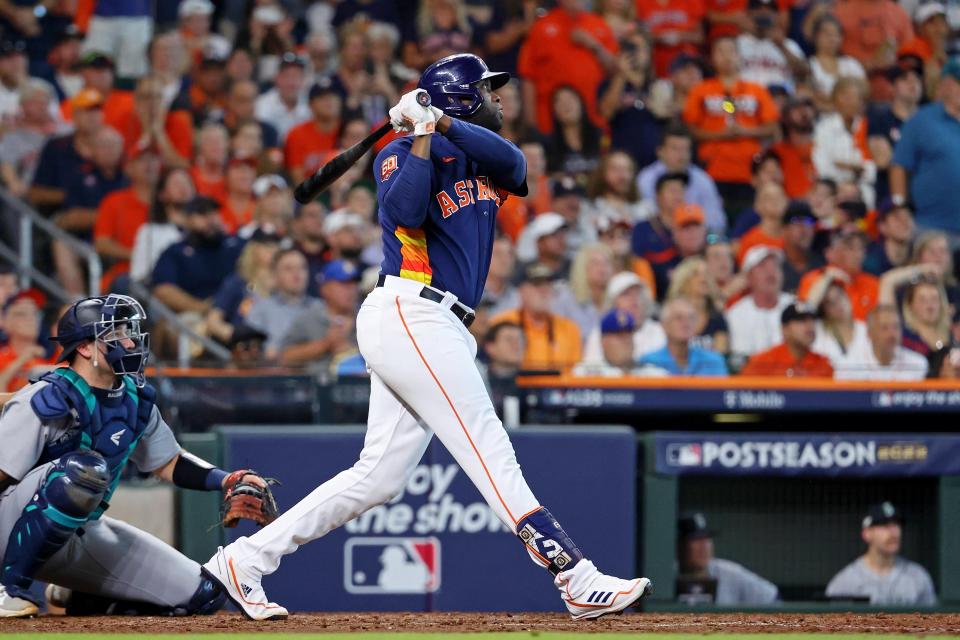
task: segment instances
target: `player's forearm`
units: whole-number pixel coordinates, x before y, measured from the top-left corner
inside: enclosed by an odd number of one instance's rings
[[[153,474],[163,480],[184,489],[203,491],[220,491],[228,474],[215,466],[186,451],[180,453],[159,469],[155,470]]]
[[[457,146],[478,163],[496,182],[509,189],[521,186],[526,178],[526,162],[522,152],[514,144],[495,133],[484,128],[461,121],[450,119],[450,124],[443,133],[447,139]]]

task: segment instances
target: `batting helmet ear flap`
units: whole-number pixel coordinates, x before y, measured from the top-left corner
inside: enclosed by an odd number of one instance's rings
[[[445,114],[453,117],[462,118],[475,114],[481,107],[484,101],[484,97],[477,85],[481,80],[489,80],[491,91],[501,87],[509,81],[510,73],[490,71],[482,59],[472,54],[455,54],[441,59],[429,66],[421,76],[418,87],[427,91],[434,106],[442,110]]]

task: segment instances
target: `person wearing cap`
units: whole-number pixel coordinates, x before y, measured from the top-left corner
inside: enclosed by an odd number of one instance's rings
[[[293,216],[293,203],[287,183],[279,174],[267,174],[259,177],[253,182],[252,190],[256,203],[252,220],[237,230],[236,235],[242,239],[248,238],[257,229],[261,229],[284,236],[288,234]]]
[[[914,33],[910,18],[906,11],[894,0],[849,0],[834,6],[833,13],[842,25],[844,33],[843,53],[857,59],[868,72],[885,69],[896,63],[896,53],[899,46],[913,38]]]
[[[638,167],[646,166],[655,160],[656,143],[661,136],[663,126],[658,116],[648,104],[648,93],[655,77],[651,63],[651,45],[646,34],[637,30],[622,38],[622,48],[611,76],[603,81],[598,88],[598,107],[601,117],[610,123],[610,148],[626,152]],[[682,3],[673,3],[678,14]]]
[[[274,282],[273,290],[269,297],[257,299],[253,304],[244,320],[246,324],[267,334],[268,338],[265,344],[265,356],[272,361],[280,358],[284,337],[301,313],[316,312],[323,306],[320,300],[307,294],[309,274],[304,256],[296,249],[281,249],[273,256],[272,267]]]
[[[229,233],[235,233],[242,227],[253,221],[255,213],[256,201],[254,197],[253,186],[257,177],[257,162],[255,157],[244,157],[234,155],[227,164],[224,183],[226,195],[222,202],[222,207],[221,211],[225,229]]]
[[[697,330],[696,322],[697,318],[693,305],[682,296],[667,301],[661,309],[660,319],[666,338],[666,346],[660,349],[646,354],[639,359],[639,365],[654,367],[671,375],[702,376],[727,376],[729,371],[721,354],[696,346],[691,343],[696,336]]]
[[[293,127],[310,119],[311,113],[304,85],[305,79],[304,62],[293,52],[282,55],[274,81],[273,88],[259,96],[256,101],[255,112],[257,120],[271,123],[278,131],[280,145],[284,144],[288,133]]]
[[[151,282],[155,296],[174,311],[204,313],[210,308],[212,298],[226,278],[234,272],[244,243],[237,237],[224,235],[219,203],[209,198],[198,196],[185,207],[185,239],[170,246],[161,254],[153,271]]]
[[[746,274],[747,294],[727,309],[725,316],[730,333],[730,349],[734,362],[770,348],[782,340],[781,325],[781,314],[794,300],[794,296],[783,291],[782,252],[778,249],[759,244],[748,251],[741,265],[741,273]]]
[[[611,308],[599,321],[599,329],[602,355],[602,359],[593,361],[586,359],[575,366],[572,371],[573,376],[586,376],[619,377],[626,375],[631,375],[639,372],[635,365],[633,335],[636,330],[636,325],[633,317],[626,311]]]
[[[685,202],[698,205],[702,208],[706,217],[706,227],[712,231],[723,231],[727,225],[723,204],[714,181],[704,170],[692,163],[693,140],[688,129],[680,124],[674,124],[667,127],[657,148],[657,161],[642,169],[636,179],[642,198],[653,201],[656,195],[656,182],[662,175],[670,173],[684,173],[689,177],[684,196]]]
[[[554,299],[554,271],[545,265],[535,263],[525,266],[517,285],[520,301],[519,307],[490,318],[491,325],[504,321],[517,323],[523,327],[526,338],[526,349],[524,354],[523,369],[533,371],[563,371],[572,367],[581,360],[582,347],[581,335],[576,323],[565,317],[554,314],[551,309]]]
[[[771,605],[779,602],[779,590],[774,584],[733,561],[714,557],[713,539],[718,534],[708,527],[704,514],[700,512],[686,512],[681,514],[678,523],[677,554],[679,574],[682,579],[716,579],[716,593],[712,604],[723,606]]]
[[[899,312],[894,305],[879,304],[868,314],[866,322],[866,340],[855,340],[835,365],[835,378],[839,380],[875,380],[879,381],[902,380],[924,380],[929,367],[926,358],[914,351],[902,346],[903,330]]]
[[[798,289],[801,279],[806,273],[824,266],[824,261],[820,254],[812,250],[817,221],[809,204],[804,200],[792,200],[787,207],[783,217],[783,229],[782,234],[784,258],[783,266],[784,280],[783,290],[793,293]]]
[[[666,343],[665,333],[660,323],[654,318],[655,304],[650,288],[646,281],[632,271],[623,271],[614,275],[607,284],[606,297],[606,309],[626,312],[633,319],[635,328],[633,335],[633,352],[635,359],[640,358],[648,353],[663,348]],[[600,331],[598,326],[586,337],[583,362],[592,364],[603,361],[603,354]]]
[[[919,230],[936,229],[950,233],[951,246],[955,248],[960,242],[960,218],[956,211],[956,185],[960,183],[960,128],[956,125],[960,117],[960,58],[952,57],[944,64],[938,88],[938,99],[920,108],[901,130],[901,136],[895,147],[893,160],[890,170],[890,192],[894,204],[901,204],[910,199],[914,204],[915,219]]]
[[[0,347],[0,392],[10,392],[18,390],[27,384],[27,377],[33,370],[51,365],[53,361],[46,356],[46,351],[39,343],[43,307],[46,303],[46,297],[36,289],[27,289],[14,294],[3,303],[1,324],[8,340]]]
[[[179,24],[178,33],[191,66],[196,65],[201,62],[205,55],[211,54],[224,61],[231,50],[231,44],[227,39],[211,30],[212,18],[215,8],[211,0],[184,0],[179,4],[177,15]]]
[[[684,107],[683,119],[699,143],[699,156],[711,177],[715,180],[728,212],[736,212],[749,204],[753,194],[750,184],[751,158],[761,150],[761,141],[776,135],[779,110],[765,87],[742,79],[739,70],[740,59],[735,39],[728,37],[720,37],[712,42],[712,59],[717,76],[703,81],[691,90]]]
[[[524,245],[532,245],[535,249],[532,260],[520,265],[518,269],[518,277],[530,264],[539,264],[550,270],[554,278],[564,279],[568,277],[570,269],[566,240],[567,222],[560,214],[553,212],[548,212],[538,216],[528,225],[523,234],[519,244]]]
[[[877,220],[878,239],[871,242],[867,247],[863,267],[864,272],[879,277],[892,269],[906,265],[910,258],[915,226],[913,213],[909,204],[894,205],[892,199],[888,198],[879,205]]]
[[[53,35],[50,48],[45,59],[46,64],[41,66],[37,76],[47,81],[54,87],[58,110],[60,102],[76,94],[83,86],[83,80],[77,68],[80,58],[80,48],[84,37],[77,26],[71,23],[65,27],[56,31]]]
[[[786,25],[779,20],[779,10],[776,0],[747,0],[747,12],[749,28],[737,36],[737,46],[741,61],[741,75],[744,80],[766,87],[777,86],[785,87],[789,93],[793,92],[795,79],[805,77],[808,71],[805,55],[798,44],[786,36]]]
[[[859,320],[865,319],[868,312],[877,304],[879,293],[879,279],[875,276],[863,272],[863,265],[866,254],[867,238],[861,231],[841,229],[831,234],[828,247],[825,251],[826,265],[809,272],[801,278],[797,293],[799,299],[806,300],[812,286],[830,270],[831,274],[842,281],[853,306],[854,317]]]
[[[930,575],[922,566],[900,556],[904,518],[902,513],[889,501],[883,501],[870,507],[860,524],[861,539],[867,546],[865,553],[845,567],[832,578],[826,588],[826,596],[833,599],[854,598],[867,598],[872,606],[912,606],[931,607],[937,605],[937,595]]]
[[[531,27],[520,49],[518,63],[519,76],[524,80],[524,113],[544,132],[550,132],[554,129],[552,104],[555,91],[562,85],[571,86],[583,98],[586,113],[594,123],[600,124],[596,106],[597,90],[604,78],[617,62],[615,56],[619,48],[614,34],[603,18],[585,9],[583,0],[562,0],[556,8],[536,20]]]
[[[112,283],[114,278],[127,273],[137,231],[147,220],[160,176],[161,160],[158,154],[151,148],[137,150],[129,156],[124,166],[125,172],[130,180],[130,186],[110,193],[102,199],[97,209],[96,220],[93,231],[93,247],[104,261],[111,266],[104,275],[104,283]]]
[[[758,189],[754,201],[754,208],[760,219],[759,223],[742,236],[737,253],[737,261],[742,265],[745,256],[752,247],[762,245],[783,249],[784,243],[783,233],[784,229],[784,215],[787,209],[789,201],[782,186],[771,181]]]
[[[366,236],[368,229],[368,225],[362,217],[345,209],[339,209],[328,214],[324,220],[322,229],[328,246],[330,259],[342,259],[351,261],[355,263],[359,262],[362,253],[366,245]]]
[[[319,290],[323,305],[314,305],[298,314],[280,341],[280,362],[285,365],[308,366],[315,371],[327,371],[333,360],[347,353],[356,353],[358,346],[354,319],[359,303],[359,282],[362,274],[359,268],[351,262],[343,260],[334,260],[326,264],[319,275]]]
[[[589,206],[587,199],[587,194],[572,175],[563,175],[555,178],[552,182],[550,197],[544,198],[542,203],[546,208],[535,215],[551,211],[560,214],[566,222],[566,243],[568,254],[571,255],[586,243],[592,240],[595,235],[591,224]]]
[[[677,254],[675,261],[670,266],[670,270],[684,259],[692,256],[701,255],[706,245],[706,235],[705,216],[701,208],[695,204],[683,203],[674,210],[673,223],[671,235]]]
[[[193,124],[189,111],[174,108],[164,102],[164,83],[158,76],[146,75],[139,79],[136,85],[133,108],[118,123],[117,128],[125,138],[127,154],[133,153],[136,148],[146,145],[156,147],[166,166],[189,166],[193,151]]]
[[[117,61],[117,75],[124,79],[138,78],[147,73],[149,69],[145,51],[153,33],[153,18],[151,4],[141,2],[126,2],[114,3],[96,2],[89,21],[83,46],[83,52],[104,52]]]
[[[28,201],[43,213],[50,213],[62,204],[65,196],[64,186],[75,176],[82,173],[82,167],[90,159],[96,135],[104,123],[103,114],[103,95],[94,89],[84,89],[68,101],[76,107],[73,119],[74,130],[70,133],[48,139],[42,148],[28,193]]]
[[[752,355],[740,372],[744,376],[824,377],[833,378],[833,368],[828,358],[812,351],[812,347],[816,338],[816,310],[804,303],[795,302],[786,307],[781,314],[781,321],[783,342],[767,350]]]
[[[221,52],[214,50],[205,51],[201,57],[199,63],[194,66],[191,74],[189,87],[180,101],[190,112],[194,125],[198,126],[205,122],[215,121],[221,118],[227,105],[228,97],[227,92],[229,79],[226,73],[226,60],[229,49],[225,52]],[[164,84],[165,105],[167,85]]]
[[[661,120],[669,121],[677,119],[682,112],[686,99],[693,87],[697,85],[703,80],[706,70],[706,62],[698,55],[692,55],[681,53],[674,58],[669,67],[667,76],[655,80],[651,85],[647,98],[649,108]]]
[[[342,102],[340,95],[329,82],[324,84],[316,83],[309,91],[309,107],[312,118],[292,128],[287,135],[285,147],[285,158],[286,166],[294,183],[299,183],[307,176],[316,172],[331,152],[337,149],[338,138],[341,126]]]
[[[53,90],[48,82],[38,79],[29,79],[21,88],[18,95],[18,116],[12,129],[6,131],[0,138],[0,173],[5,187],[16,197],[23,198],[27,195],[37,164],[38,157],[44,145],[52,136],[62,134],[66,126],[52,117],[49,107],[52,101],[55,105]]]
[[[771,151],[780,159],[783,176],[783,186],[788,196],[795,199],[806,197],[812,188],[816,177],[816,171],[813,165],[812,156],[814,124],[818,115],[813,102],[808,98],[789,100],[782,110],[781,125],[783,136],[781,140],[770,147]]]
[[[915,30],[915,36],[912,40],[902,43],[897,52],[898,56],[916,56],[924,62],[926,78],[934,80],[929,87],[935,89],[935,80],[937,74],[947,59],[947,46],[951,31],[946,14],[946,7],[940,1],[930,1],[917,4],[913,15]]]
[[[103,118],[105,123],[116,128],[120,126],[122,121],[133,107],[133,93],[128,90],[114,88],[115,68],[113,59],[107,54],[96,51],[88,51],[82,55],[78,63],[78,70],[83,81],[82,89],[96,89],[103,97]],[[65,99],[60,106],[63,117],[66,121],[72,121],[74,105],[70,99]]]
[[[29,62],[26,51],[26,43],[22,40],[8,39],[0,40],[0,117],[5,121],[12,121],[16,118],[19,104],[19,91],[30,78],[28,66]],[[53,117],[58,117],[56,105],[51,103]]]

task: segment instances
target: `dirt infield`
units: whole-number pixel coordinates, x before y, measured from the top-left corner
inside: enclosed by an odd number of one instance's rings
[[[338,613],[293,615],[289,620],[265,623],[251,623],[236,614],[223,613],[210,617],[180,618],[127,618],[121,617],[75,618],[52,616],[31,620],[0,620],[0,633],[30,633],[34,634],[78,632],[97,633],[224,633],[232,632],[319,633],[364,631],[369,632],[438,632],[535,631],[648,633],[868,633],[926,635],[955,635],[960,633],[960,614],[632,614],[610,617],[596,621],[574,622],[562,614],[488,613]]]

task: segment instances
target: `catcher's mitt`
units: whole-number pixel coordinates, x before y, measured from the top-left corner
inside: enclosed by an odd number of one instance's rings
[[[280,483],[275,479],[264,477],[252,470],[238,470],[229,474],[224,482],[225,492],[220,514],[223,528],[234,528],[241,519],[248,519],[263,527],[277,518],[279,510],[269,486]]]

